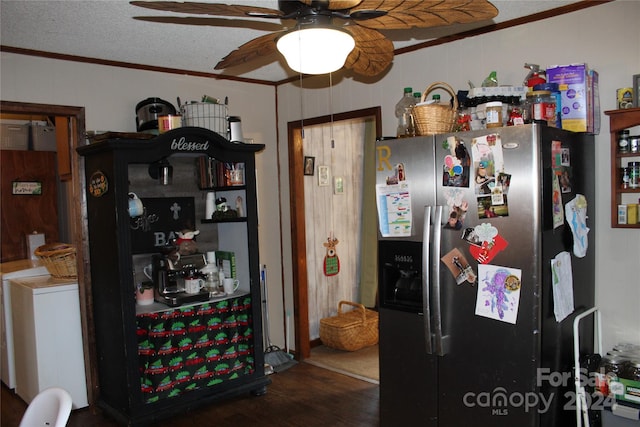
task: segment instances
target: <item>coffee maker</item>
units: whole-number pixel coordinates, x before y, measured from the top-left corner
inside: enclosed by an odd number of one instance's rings
[[[154,284],[154,295],[156,301],[172,306],[178,306],[185,303],[207,301],[209,298],[209,292],[203,291],[193,294],[186,293],[184,287],[184,274],[188,271],[199,270],[206,265],[206,259],[204,254],[198,254],[179,256],[175,253],[171,254],[155,254],[152,258],[152,276]]]

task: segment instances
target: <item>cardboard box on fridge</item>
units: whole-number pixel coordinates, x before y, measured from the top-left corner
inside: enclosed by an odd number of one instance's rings
[[[580,132],[599,133],[599,108],[598,75],[594,70],[590,70],[587,64],[579,64],[561,65],[548,67],[546,71],[548,83],[558,83],[561,96],[561,114],[562,128],[571,131]]]

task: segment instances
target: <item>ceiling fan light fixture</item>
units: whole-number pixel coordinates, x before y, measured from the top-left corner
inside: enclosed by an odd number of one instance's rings
[[[285,58],[289,67],[297,72],[305,74],[324,74],[333,72],[343,67],[347,57],[355,46],[355,42],[351,34],[336,28],[320,27],[298,29],[288,33],[277,40],[277,49]]]

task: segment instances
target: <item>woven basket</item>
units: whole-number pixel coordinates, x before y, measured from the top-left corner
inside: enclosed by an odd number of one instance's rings
[[[448,103],[444,104],[436,104],[416,105],[413,109],[414,119],[418,135],[428,135],[452,132],[456,122],[458,106],[457,98],[453,89],[447,84],[443,82],[435,82],[428,87],[423,93],[420,102],[424,102],[430,92],[438,88],[444,89],[453,97],[453,107],[450,107]]]
[[[323,344],[334,349],[349,351],[355,351],[378,343],[378,313],[372,310],[367,309],[361,304],[345,301],[340,301],[338,307],[338,315],[328,318],[320,319],[320,338]],[[342,305],[350,305],[357,308],[347,312],[342,311]]]
[[[76,250],[74,246],[62,243],[55,243],[41,246],[34,251],[34,254],[39,257],[43,264],[47,269],[51,276],[58,278],[77,278],[76,255]]]

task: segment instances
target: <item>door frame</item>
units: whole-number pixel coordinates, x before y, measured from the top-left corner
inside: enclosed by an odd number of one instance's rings
[[[289,122],[287,130],[288,136],[288,145],[290,200],[292,264],[294,320],[296,359],[301,360],[310,357],[311,345],[309,330],[308,289],[306,253],[306,222],[304,209],[300,209],[300,200],[304,200],[304,164],[303,141],[301,135],[304,127],[355,119],[373,117],[375,121],[375,135],[377,140],[382,137],[381,106],[363,109]]]
[[[70,196],[75,202],[69,204],[69,218],[72,241],[78,249],[76,253],[76,259],[80,300],[80,312],[82,328],[83,347],[87,385],[88,401],[90,405],[94,404],[98,394],[97,369],[93,323],[88,246],[88,231],[85,213],[86,209],[85,183],[83,162],[75,149],[85,144],[85,107],[80,107],[6,101],[0,101],[0,113],[10,115],[43,116],[56,118],[57,125],[63,122],[70,125],[68,162],[70,167],[71,191]]]

